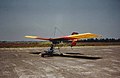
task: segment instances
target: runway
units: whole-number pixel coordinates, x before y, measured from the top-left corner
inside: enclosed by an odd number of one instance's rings
[[[58,56],[58,55],[51,57],[44,57],[46,58],[40,57],[39,53],[42,52],[48,48],[40,47],[42,48],[0,48],[0,78],[120,78],[120,46],[82,46],[80,47],[73,47],[73,51],[70,47],[64,47],[60,49],[60,53],[61,52],[65,54],[62,56]]]

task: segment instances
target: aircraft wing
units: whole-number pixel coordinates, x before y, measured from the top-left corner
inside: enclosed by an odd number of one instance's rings
[[[36,39],[45,40],[49,40],[49,38],[44,38],[37,36],[24,36],[27,38]]]
[[[81,39],[94,38],[101,37],[101,36],[96,34],[90,33],[85,33],[81,34],[77,34],[73,35],[65,36],[58,38],[53,38],[53,40],[61,40],[59,39],[63,40],[62,39],[68,40]]]
[[[24,36],[27,38],[37,39],[44,40],[62,40],[60,41],[65,40],[71,40],[78,39],[91,38],[96,38],[101,36],[96,34],[90,33],[82,33],[84,34],[79,34],[66,36],[55,38],[44,38],[37,36]]]
[[[74,35],[66,36],[67,38],[76,39],[84,39],[87,38],[85,39],[90,38],[96,38],[101,36],[96,34],[90,33],[84,33],[82,34],[78,34]]]

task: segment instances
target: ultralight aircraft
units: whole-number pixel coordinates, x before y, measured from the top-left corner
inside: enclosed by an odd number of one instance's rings
[[[47,51],[44,52],[46,53],[42,53],[41,56],[44,57],[44,55],[53,56],[54,51],[54,47],[57,46],[55,45],[65,41],[71,41],[71,47],[75,46],[77,41],[81,39],[95,38],[100,37],[102,37],[100,35],[91,33],[86,33],[80,34],[77,32],[72,32],[72,34],[67,36],[65,36],[54,38],[44,38],[37,36],[24,36],[27,38],[37,39],[42,40],[47,40],[51,42],[52,42],[52,43],[49,50]],[[61,55],[63,55],[62,52]]]

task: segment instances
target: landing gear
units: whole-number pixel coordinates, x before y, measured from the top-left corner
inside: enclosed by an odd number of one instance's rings
[[[55,45],[53,44],[52,43],[50,49],[46,50],[42,53],[41,52],[41,57],[49,56],[50,57],[54,55],[56,55],[63,56],[63,55],[60,51],[59,49],[60,54],[55,54],[54,49]]]
[[[53,56],[54,50],[54,44],[51,44],[51,45],[50,49],[47,50],[43,52],[45,53],[41,53],[41,57],[48,56]]]
[[[48,56],[53,56],[53,52],[55,51],[49,50],[48,51],[44,51],[44,53],[41,53],[41,57]]]

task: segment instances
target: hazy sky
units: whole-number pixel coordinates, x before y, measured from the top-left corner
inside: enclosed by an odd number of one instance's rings
[[[54,29],[54,27],[58,27],[64,34],[61,34],[61,33],[57,31],[56,36],[68,35],[72,33],[73,31],[77,31],[80,33],[90,32],[92,33],[101,34],[106,38],[120,38],[120,0],[0,0],[0,40],[29,40],[23,37],[26,35],[36,35],[44,37],[53,37]]]

